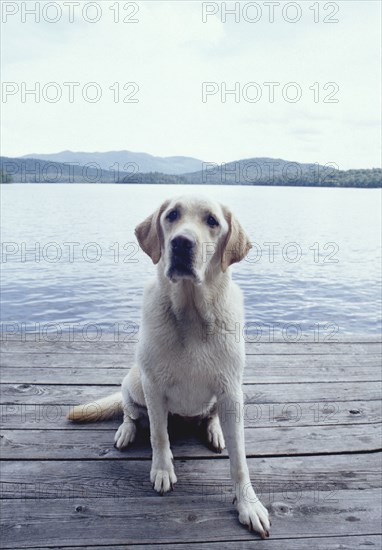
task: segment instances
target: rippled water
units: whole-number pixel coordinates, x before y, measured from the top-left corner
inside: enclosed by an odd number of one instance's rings
[[[112,332],[116,327],[139,322],[141,300],[144,283],[156,270],[147,256],[138,251],[133,228],[165,198],[183,192],[209,195],[229,205],[239,218],[255,245],[248,259],[232,267],[233,275],[245,293],[247,326],[257,334],[261,326],[264,336],[272,325],[276,335],[289,330],[290,335],[301,333],[302,337],[314,339],[318,329],[327,337],[338,329],[337,335],[375,333],[380,330],[381,293],[380,280],[380,227],[381,221],[380,190],[213,186],[87,185],[2,185],[2,301],[2,322],[7,324],[6,331],[17,330],[21,327],[57,330],[57,324],[65,330],[73,326],[80,331],[89,323],[95,323],[106,332]]]

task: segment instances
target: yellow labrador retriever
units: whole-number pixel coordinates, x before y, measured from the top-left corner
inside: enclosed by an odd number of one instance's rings
[[[263,538],[268,537],[270,524],[267,509],[261,504],[251,484],[245,453],[243,414],[242,378],[245,359],[244,341],[237,341],[234,328],[244,320],[243,296],[240,289],[231,279],[229,266],[245,257],[252,245],[238,221],[227,208],[211,200],[190,196],[165,201],[158,210],[136,227],[136,235],[141,247],[158,267],[156,277],[147,284],[144,294],[142,320],[135,364],[122,382],[122,392],[101,400],[96,403],[75,407],[69,414],[70,419],[76,421],[93,420],[112,416],[116,411],[116,402],[125,415],[115,437],[115,446],[121,450],[134,440],[136,429],[135,421],[148,412],[152,449],[151,481],[155,490],[162,494],[170,490],[177,480],[174,469],[167,428],[168,414],[207,418],[207,435],[210,443],[218,453],[227,445],[231,466],[231,475],[235,491],[235,503],[241,523],[258,532]]]

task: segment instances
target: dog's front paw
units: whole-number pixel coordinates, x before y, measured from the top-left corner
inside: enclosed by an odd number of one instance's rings
[[[150,479],[154,489],[162,495],[170,490],[173,490],[173,485],[177,482],[177,478],[175,474],[173,466],[172,465],[167,468],[151,468]]]
[[[208,442],[215,452],[221,453],[225,446],[225,442],[224,438],[220,424],[218,420],[213,420],[208,423],[207,428],[207,436]]]
[[[136,433],[136,426],[133,420],[128,422],[124,421],[120,426],[117,431],[114,438],[114,445],[117,449],[121,449],[127,446],[134,441]]]
[[[263,506],[259,499],[256,497],[255,502],[244,499],[239,502],[236,502],[236,507],[238,511],[240,523],[247,525],[250,531],[252,530],[258,532],[263,539],[268,538],[269,536],[270,523],[268,510]]]

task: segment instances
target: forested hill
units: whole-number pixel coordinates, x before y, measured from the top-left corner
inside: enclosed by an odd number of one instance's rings
[[[84,166],[80,165],[47,161],[39,159],[20,158],[0,157],[0,181],[7,183],[81,183],[119,183],[120,180],[131,175],[129,172],[121,172],[102,169],[97,163],[90,163]]]
[[[102,168],[95,162],[91,162],[84,166],[76,164],[53,162],[39,159],[0,157],[0,182],[7,183],[113,183],[127,184],[131,183],[172,184],[255,185],[282,186],[343,187],[376,188],[382,187],[382,172],[381,168],[366,169],[340,170],[333,164],[323,165],[291,162],[280,159],[262,158],[251,158],[219,165],[212,163],[203,163],[203,170],[182,174],[167,174],[160,172],[141,172],[136,164],[131,166],[131,172],[121,172]]]
[[[382,169],[369,169],[339,170],[335,163],[329,163],[325,165],[291,162],[280,159],[260,158],[252,158],[225,164],[217,168],[213,166],[205,170],[204,178],[206,183],[215,184],[219,183],[234,184],[289,186],[325,186],[348,187],[381,187],[382,181]],[[189,183],[194,183],[201,180],[202,172],[196,172],[185,176]]]

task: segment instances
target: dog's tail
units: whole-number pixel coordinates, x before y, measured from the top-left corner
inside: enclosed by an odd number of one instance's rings
[[[71,408],[67,416],[68,419],[75,422],[94,422],[114,417],[122,412],[122,393],[120,392],[104,398],[82,405],[75,406]]]

